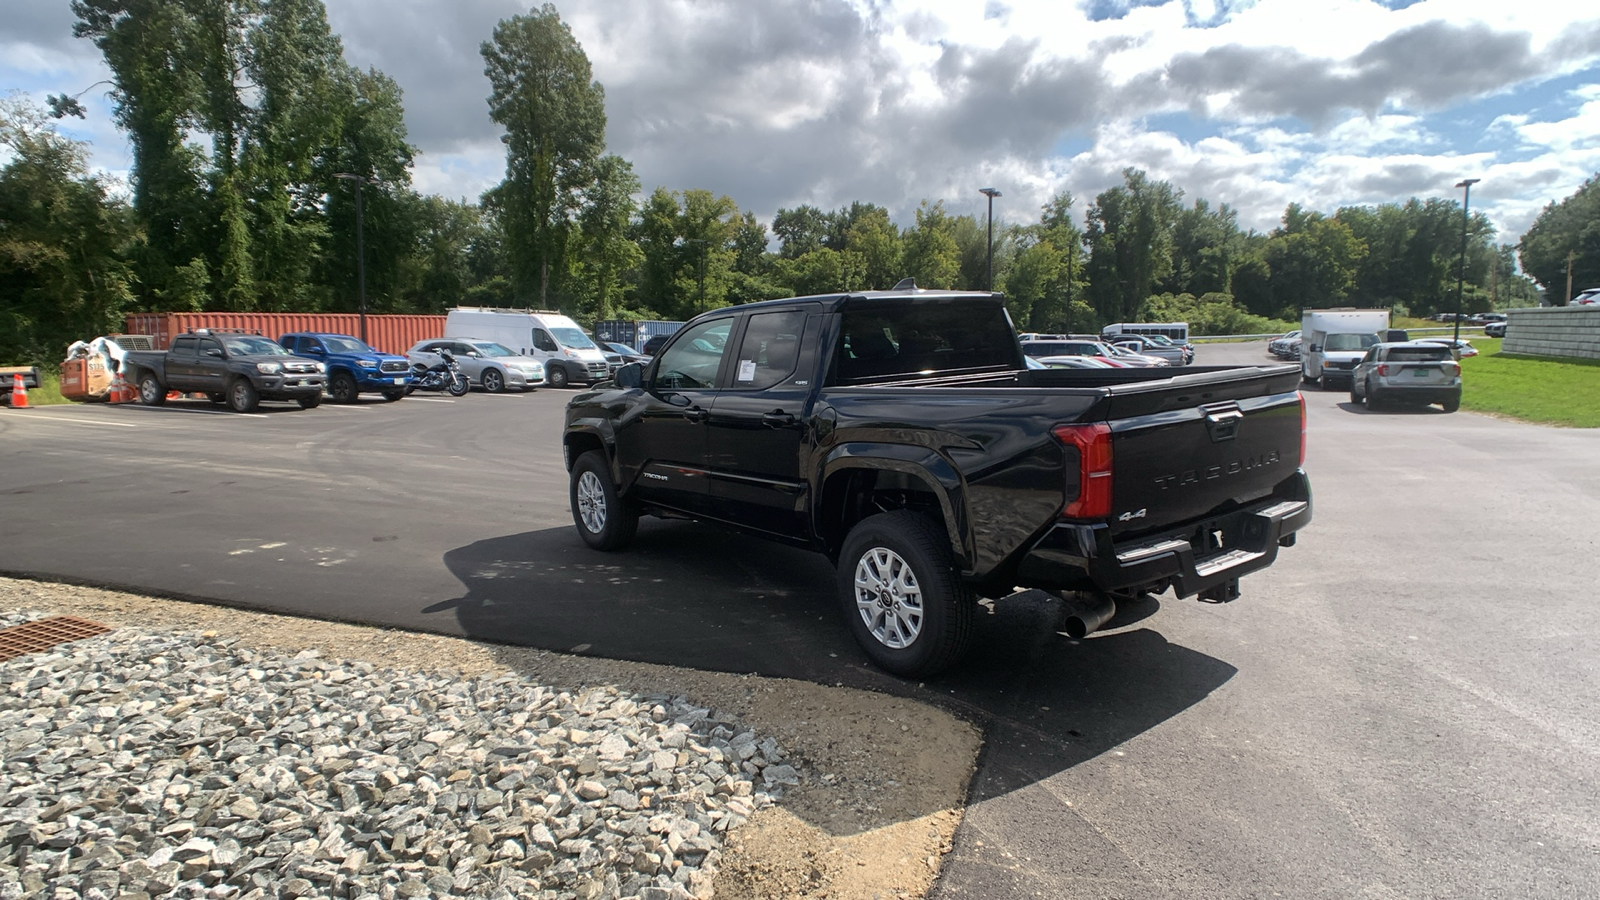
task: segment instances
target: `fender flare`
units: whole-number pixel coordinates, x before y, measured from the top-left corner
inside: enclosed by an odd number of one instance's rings
[[[840,444],[830,449],[818,468],[817,483],[813,486],[812,523],[814,531],[820,534],[824,529],[819,517],[824,506],[824,489],[833,475],[850,470],[892,471],[911,476],[923,482],[939,503],[943,525],[957,564],[969,569],[975,556],[964,496],[965,480],[957,469],[942,455],[927,447],[912,445],[859,441]]]

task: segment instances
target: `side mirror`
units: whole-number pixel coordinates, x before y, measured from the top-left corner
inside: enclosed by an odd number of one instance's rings
[[[317,356],[322,356],[326,355],[326,351],[322,348],[318,347],[312,347],[302,352],[308,353],[306,354]]]
[[[626,389],[641,388],[643,380],[643,366],[638,363],[630,363],[620,367],[615,374],[614,380],[618,387]]]
[[[215,348],[208,348],[205,352],[206,356],[214,358],[223,358],[223,351]]]
[[[1309,348],[1309,352],[1321,352],[1321,345],[1312,344]]]

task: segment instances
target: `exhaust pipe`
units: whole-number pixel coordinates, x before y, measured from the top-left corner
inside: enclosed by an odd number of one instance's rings
[[[1100,628],[1115,615],[1117,610],[1115,601],[1109,594],[1098,592],[1082,592],[1067,601],[1068,609],[1065,625],[1066,634],[1073,639],[1081,639]]]

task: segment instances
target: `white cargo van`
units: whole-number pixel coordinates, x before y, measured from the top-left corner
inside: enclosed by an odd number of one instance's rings
[[[1303,381],[1327,388],[1337,381],[1348,383],[1356,366],[1371,346],[1381,341],[1390,324],[1390,315],[1388,309],[1303,310],[1301,336],[1301,360]]]
[[[472,338],[494,341],[523,355],[538,359],[544,364],[546,385],[558,388],[574,383],[590,384],[609,378],[610,368],[603,353],[573,320],[554,311],[481,308],[456,308],[447,312],[445,335],[449,337]]]

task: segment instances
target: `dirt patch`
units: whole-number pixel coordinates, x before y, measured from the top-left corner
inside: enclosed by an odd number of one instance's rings
[[[717,897],[737,900],[826,897],[835,900],[883,900],[922,897],[933,883],[958,823],[980,744],[979,730],[967,722],[922,703],[856,690],[782,679],[726,674],[482,644],[462,639],[332,623],[69,585],[0,578],[0,608],[79,616],[121,628],[218,631],[260,648],[292,652],[314,648],[331,657],[478,676],[510,671],[562,688],[604,683],[643,693],[684,694],[697,704],[725,710],[785,747],[805,778],[776,808],[763,811],[731,837],[717,882]]]

